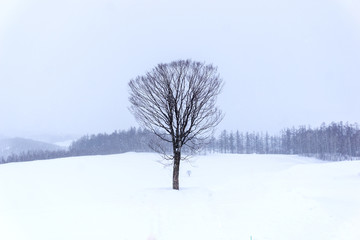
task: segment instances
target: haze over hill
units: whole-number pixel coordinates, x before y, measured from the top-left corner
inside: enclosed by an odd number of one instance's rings
[[[19,138],[7,138],[3,139],[0,139],[0,158],[3,157],[5,158],[13,154],[18,154],[25,153],[29,151],[39,151],[37,150],[46,151],[54,151],[62,149],[64,149],[63,147],[53,144],[37,141],[29,139]]]

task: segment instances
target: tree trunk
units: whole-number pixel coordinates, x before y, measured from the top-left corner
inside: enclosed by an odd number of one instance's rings
[[[174,156],[173,173],[173,189],[175,190],[179,190],[179,173],[180,163],[181,153],[179,152],[175,152]]]

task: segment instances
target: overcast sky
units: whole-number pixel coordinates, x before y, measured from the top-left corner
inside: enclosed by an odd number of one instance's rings
[[[128,109],[128,83],[130,79],[145,73],[159,63],[188,58],[216,65],[226,84],[218,100],[219,106],[227,115],[218,129],[249,131],[260,130],[275,133],[286,127],[305,125],[317,126],[324,122],[341,121],[360,122],[360,2],[349,0],[239,0],[199,0],[168,1],[164,0],[60,0],[0,0],[0,135],[29,137],[41,134],[80,134],[106,132],[138,126]]]

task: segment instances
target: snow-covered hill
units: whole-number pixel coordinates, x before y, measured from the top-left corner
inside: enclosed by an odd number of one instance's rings
[[[191,164],[184,162],[181,169],[180,191],[171,190],[171,168],[165,168],[156,161],[160,158],[155,154],[128,153],[119,155],[82,157],[0,165],[0,239],[9,240],[68,240],[91,239],[121,240],[125,239],[154,240],[197,240],[201,239],[248,240],[305,240],[316,239],[337,240],[341,239],[352,240],[360,240],[360,161],[332,162],[323,162],[313,159],[294,156],[268,155],[213,155],[196,157]]]
[[[18,154],[25,153],[29,151],[36,151],[40,150],[47,151],[45,150],[53,151],[63,149],[63,148],[57,145],[52,144],[44,142],[29,139],[21,138],[3,138],[5,139],[0,139],[0,157],[4,157],[5,158],[12,154]]]

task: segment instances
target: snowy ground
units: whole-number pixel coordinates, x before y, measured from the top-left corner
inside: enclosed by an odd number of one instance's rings
[[[202,239],[245,240],[324,240],[356,240],[360,239],[360,161],[336,162],[332,163],[294,156],[268,155],[213,155],[197,157],[192,164],[183,162],[180,181],[181,191],[171,191],[171,168],[165,168],[155,161],[159,158],[157,154],[146,154],[128,153],[119,155],[84,157],[0,165],[0,240],[7,240],[116,240],[134,239],[145,240],[198,240]]]

